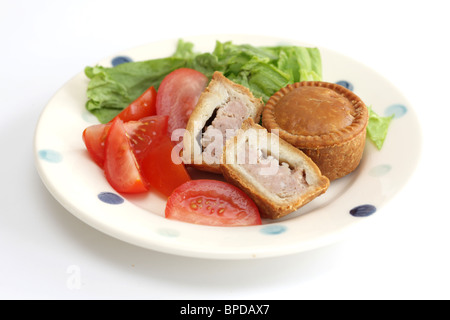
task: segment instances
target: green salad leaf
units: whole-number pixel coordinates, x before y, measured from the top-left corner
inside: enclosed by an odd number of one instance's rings
[[[375,145],[380,151],[385,141],[390,123],[394,116],[394,115],[386,117],[379,116],[369,105],[368,109],[369,113],[369,119],[367,127],[367,136]]]
[[[193,44],[179,39],[174,54],[169,57],[121,64],[115,67],[89,66],[85,68],[85,74],[90,80],[88,86],[86,108],[97,117],[101,123],[106,123],[132,102],[149,87],[153,86],[157,89],[165,76],[176,69],[184,67],[196,69],[210,78],[215,71],[220,71],[231,80],[248,87],[256,97],[260,97],[265,102],[278,90],[290,83],[307,80],[321,80],[322,74],[320,53],[318,49],[292,46],[262,47],[257,47],[246,44],[237,45],[230,42],[216,42],[213,52],[195,52]]]

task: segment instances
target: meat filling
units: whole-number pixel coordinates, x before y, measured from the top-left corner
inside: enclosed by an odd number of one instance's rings
[[[239,130],[244,120],[249,117],[249,110],[246,105],[235,99],[230,99],[217,109],[216,108],[215,116],[211,123],[205,126],[201,142],[203,153],[203,158],[206,163],[218,163],[222,154],[223,147],[228,139],[236,135],[237,130]]]
[[[257,181],[267,189],[267,190],[281,198],[287,198],[304,192],[308,186],[306,179],[306,174],[304,169],[295,168],[293,169],[285,162],[280,163],[278,159],[259,150],[256,152],[258,153],[256,161],[250,162],[246,160],[244,165],[242,164],[243,168]],[[246,156],[248,153],[248,145],[246,145]]]

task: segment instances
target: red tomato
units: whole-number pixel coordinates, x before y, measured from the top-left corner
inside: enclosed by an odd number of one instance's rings
[[[208,82],[208,78],[199,71],[187,68],[180,68],[167,75],[163,80],[158,90],[156,102],[156,111],[158,115],[169,115],[169,125],[168,130],[169,136],[176,129],[180,128],[185,129],[190,116],[197,103],[199,97],[205,88]]]
[[[134,153],[138,162],[141,162],[146,155],[146,152],[150,149],[154,147],[155,141],[160,140],[162,136],[167,136],[168,116],[149,116],[136,121],[131,121],[124,123],[125,128],[127,135],[130,140]]]
[[[145,117],[150,116],[156,115],[156,101],[157,93],[155,88],[152,86],[147,89],[144,93],[118,114],[115,118],[119,118],[125,122],[134,120],[138,120]]]
[[[104,169],[106,178],[110,184],[117,192],[124,193],[137,193],[144,192],[148,190],[147,186],[140,172],[140,169],[131,146],[130,140],[127,136],[123,121],[119,118],[118,118],[112,122],[105,144],[105,154]]]
[[[85,129],[82,136],[87,149],[93,160],[101,167],[103,167],[105,156],[105,141],[112,122],[117,118],[119,118],[125,122],[136,120],[149,116],[152,116],[156,114],[156,100],[157,92],[153,86],[148,89],[139,97],[107,124],[103,124],[93,125]]]
[[[142,172],[149,184],[163,194],[168,197],[172,194],[173,190],[191,179],[183,163],[175,164],[172,158],[172,151],[174,146],[168,134],[161,136],[159,140],[147,150],[144,158],[141,163]]]
[[[106,138],[108,134],[109,128],[112,126],[109,124],[99,124],[90,126],[83,131],[83,140],[90,155],[94,162],[102,168],[104,163],[105,155],[105,144]]]
[[[183,163],[177,164],[172,161],[172,153],[173,145],[171,139],[167,134],[168,116],[153,116],[147,117],[138,121],[132,121],[125,123],[126,132],[129,138],[143,177],[150,186],[164,195],[169,196],[173,190],[190,179],[190,177]]]
[[[236,226],[261,225],[261,220],[259,211],[256,205],[243,191],[228,183],[215,180],[192,180],[185,183],[175,190],[169,198],[166,205],[165,214],[166,218],[176,220],[197,224],[217,226]]]

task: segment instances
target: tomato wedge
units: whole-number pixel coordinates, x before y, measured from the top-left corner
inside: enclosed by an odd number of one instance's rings
[[[155,116],[147,116],[139,120],[125,122],[117,116],[112,123],[94,125],[84,129],[83,138],[88,151],[95,163],[104,169],[106,178],[116,191],[124,193],[138,193],[148,191],[151,187],[168,197],[173,190],[191,179],[183,163],[173,163],[172,158],[172,150],[174,146],[167,133],[168,121],[168,116]]]
[[[150,116],[156,115],[156,102],[157,92],[155,88],[151,86],[139,97],[123,110],[113,119],[109,122],[112,122],[115,118],[119,118],[125,122],[135,120],[139,120],[145,117]]]
[[[261,221],[259,211],[256,205],[243,191],[228,183],[216,180],[202,180],[192,180],[185,183],[173,191],[172,195],[168,199],[166,206],[165,213],[166,218],[176,220],[197,224],[215,226],[237,226],[260,225]]]
[[[89,154],[95,163],[102,168],[104,163],[105,157],[105,143],[108,132],[111,126],[110,124],[96,124],[98,125],[93,125],[86,128],[83,132],[82,137]]]
[[[112,187],[119,193],[139,193],[147,191],[148,188],[141,174],[140,169],[133,151],[130,140],[127,136],[124,124],[120,118],[116,118],[112,123],[107,136],[105,144],[105,152],[104,169],[106,178]]]
[[[172,160],[172,150],[174,146],[170,138],[167,134],[168,116],[153,116],[147,117],[138,121],[132,121],[125,124],[126,130],[142,174],[146,182],[153,188],[168,197],[175,188],[191,179],[183,163],[177,164]]]
[[[126,133],[129,139],[134,153],[138,162],[142,162],[146,155],[149,149],[153,148],[156,141],[160,140],[162,136],[167,136],[168,116],[149,116],[136,121],[131,121],[124,123]]]
[[[174,145],[168,135],[165,135],[160,138],[152,147],[148,149],[141,163],[142,173],[151,186],[166,196],[169,197],[175,189],[184,183],[191,180],[190,176],[187,171],[183,163],[175,164],[172,158],[172,152]]]
[[[156,113],[156,103],[157,91],[152,85],[139,97],[123,110],[107,124],[101,124],[93,125],[85,129],[82,136],[87,149],[91,157],[98,166],[103,167],[105,156],[105,143],[111,123],[118,118],[125,122],[136,120],[140,120],[142,118],[155,115]]]
[[[192,112],[196,105],[201,94],[205,88],[208,82],[208,78],[202,73],[196,70],[187,68],[180,68],[170,73],[164,78],[159,87],[156,102],[156,111],[158,115],[168,115],[169,117],[168,132],[170,136],[175,129],[183,128],[182,129],[186,128],[187,123]]]

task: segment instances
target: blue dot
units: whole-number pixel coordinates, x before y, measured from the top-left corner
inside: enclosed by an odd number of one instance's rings
[[[369,171],[369,175],[376,177],[380,177],[390,172],[392,168],[392,166],[387,164],[383,164],[374,167]]]
[[[159,235],[161,235],[170,238],[174,238],[179,236],[179,232],[177,230],[169,229],[158,229],[157,231]]]
[[[128,57],[124,56],[119,56],[114,58],[113,58],[111,62],[112,66],[114,67],[121,64],[125,63],[132,62],[132,59]]]
[[[353,84],[348,81],[342,80],[338,81],[337,80],[336,84],[340,85],[351,91],[353,91],[354,87]]]
[[[284,226],[280,225],[267,225],[269,226],[264,226],[264,227],[260,229],[260,232],[267,235],[277,235],[285,232],[288,229]]]
[[[399,118],[403,116],[407,113],[407,107],[401,104],[394,104],[390,106],[385,110],[385,116],[389,116],[387,117],[394,115],[394,118],[398,119]]]
[[[97,124],[98,122],[97,118],[94,115],[94,114],[86,110],[84,111],[83,111],[81,115],[83,120],[87,122],[88,123],[93,124]]]
[[[102,193],[98,194],[98,198],[103,202],[114,205],[121,204],[124,202],[124,199],[118,195],[114,193],[108,192],[100,192]]]
[[[376,212],[376,208],[375,206],[366,204],[367,205],[364,205],[358,206],[350,210],[350,214],[355,217],[366,217],[371,215]]]
[[[62,156],[59,152],[49,149],[43,149],[38,152],[39,157],[44,160],[53,163],[58,163],[62,161]]]

